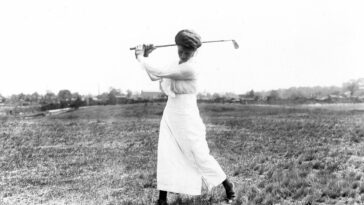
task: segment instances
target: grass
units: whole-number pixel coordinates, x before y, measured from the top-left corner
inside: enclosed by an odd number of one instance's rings
[[[164,104],[155,103],[132,105],[91,107],[60,115],[41,118],[25,119],[2,117],[0,128],[0,204],[154,204],[158,195],[156,188],[156,169],[158,130]],[[201,115],[207,127],[207,139],[212,154],[235,183],[238,197],[235,204],[309,204],[364,203],[364,112],[359,110],[341,109],[308,108],[299,106],[265,106],[222,104],[199,104]],[[203,195],[195,197],[169,193],[170,204],[216,204],[225,197],[222,186],[218,186],[208,193],[203,189]]]

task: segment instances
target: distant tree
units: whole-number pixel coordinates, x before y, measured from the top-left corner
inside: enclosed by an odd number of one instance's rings
[[[27,102],[30,102],[31,100],[31,98],[29,94],[24,94],[24,96],[23,100]]]
[[[107,104],[109,101],[109,93],[105,92],[97,96],[97,99],[103,104]]]
[[[80,98],[81,100],[82,96],[77,92],[75,92],[70,95],[73,97],[70,97],[74,100],[77,100],[75,99]]]
[[[43,102],[46,103],[51,103],[57,99],[57,96],[51,91],[47,91],[43,98]]]
[[[31,94],[31,101],[34,102],[38,103],[41,97],[37,92],[33,92],[35,93]]]
[[[22,93],[18,94],[14,94],[10,96],[10,102],[14,104],[17,103],[19,103],[24,102],[25,98],[25,95]]]
[[[202,93],[198,93],[197,95],[197,99],[202,99],[206,96]]]
[[[85,105],[87,105],[87,106],[96,104],[96,103],[92,95],[90,94],[84,96],[85,101]]]
[[[127,92],[126,96],[128,97],[126,98],[131,98],[133,94],[131,90],[128,89],[126,92]]]
[[[255,94],[254,90],[250,90],[252,91],[247,92],[246,96],[249,97],[253,98],[254,96],[255,98]]]
[[[120,89],[115,89],[117,88],[110,87],[109,89],[109,93],[116,95],[120,95],[122,93]]]
[[[110,90],[108,94],[108,102],[106,103],[114,105],[117,103],[117,99],[116,97],[120,95],[121,95],[121,93],[120,89],[110,88]]]
[[[141,96],[141,92],[136,92],[134,94],[133,92],[133,96],[136,98],[139,98]]]
[[[70,107],[77,109],[81,106],[84,106],[86,104],[83,100],[82,102],[82,97],[78,92],[74,92],[73,94],[72,92],[72,101],[70,105]]]
[[[18,94],[18,98],[17,96],[18,100],[19,101],[25,101],[26,97],[26,95],[22,93]]]
[[[18,98],[16,94],[12,94],[9,99],[10,103],[14,104],[15,103],[18,101]]]
[[[319,86],[316,86],[311,89],[313,89],[313,93],[312,94],[314,98],[316,98],[323,97],[323,93]]]
[[[270,93],[267,98],[267,101],[272,101],[280,99],[279,92],[277,90],[273,90],[271,91],[270,92]]]
[[[302,88],[295,88],[295,90],[294,88],[290,94],[289,99],[295,100],[297,99],[308,98],[308,97],[307,93],[306,95],[304,89]]]
[[[84,102],[82,100],[81,95],[76,96],[76,99],[71,103],[70,107],[77,109],[79,109],[79,107],[84,105]]]
[[[343,87],[344,91],[348,91],[350,92],[350,96],[352,96],[356,93],[355,92],[359,90],[359,80],[350,80],[350,81],[343,84]]]
[[[255,94],[255,100],[259,101],[263,101],[265,97],[265,95],[263,93],[259,92],[255,92],[254,96]]]
[[[208,92],[206,94],[206,98],[210,100],[211,98],[212,100],[212,94]]]
[[[66,89],[64,90],[60,90],[57,95],[58,98],[60,102],[60,107],[62,108],[69,107],[71,103],[72,97],[72,92]]]
[[[71,101],[72,97],[71,91],[70,91],[66,89],[64,90],[60,90],[57,95],[58,99],[62,102],[64,102]]]
[[[219,93],[215,93],[212,95],[212,99],[215,99],[213,100],[220,98],[221,97]]]
[[[0,94],[0,103],[2,103],[6,101],[6,98]]]

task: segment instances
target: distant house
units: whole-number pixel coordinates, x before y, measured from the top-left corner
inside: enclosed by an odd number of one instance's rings
[[[237,96],[228,96],[224,97],[224,101],[231,103],[237,103],[241,102],[240,98],[236,95]]]
[[[325,101],[329,99],[329,97],[327,96],[322,96],[320,97],[316,97],[315,100],[320,101]]]
[[[121,104],[126,103],[128,100],[127,96],[123,94],[115,96],[116,100],[116,103]]]
[[[351,97],[351,92],[349,91],[347,91],[343,93],[343,96],[347,98]]]
[[[156,99],[163,98],[163,96],[164,96],[162,92],[145,91],[144,91],[141,91],[140,97],[146,99]]]
[[[338,100],[339,99],[343,99],[344,97],[340,95],[336,95],[333,94],[329,95],[330,100],[331,99],[334,99]]]
[[[226,93],[225,96],[226,101],[232,103],[236,103],[240,102],[240,99],[239,95],[232,93]]]
[[[238,95],[234,93],[226,93],[225,96],[226,98],[231,99],[239,99],[239,95]]]
[[[245,103],[246,104],[251,103],[255,101],[256,101],[256,97],[253,97],[247,96],[243,94],[242,94],[240,95],[239,96],[239,100],[241,103]]]
[[[200,100],[207,101],[205,100],[209,100],[212,98],[206,95],[197,95],[197,99]]]
[[[86,105],[92,105],[101,103],[101,100],[98,98],[94,96],[88,96],[90,97],[86,97],[82,98],[82,101],[85,101]]]

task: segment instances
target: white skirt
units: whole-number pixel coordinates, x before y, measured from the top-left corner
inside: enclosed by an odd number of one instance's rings
[[[198,110],[196,96],[195,94],[181,94],[174,97],[169,97],[161,119],[158,147],[157,178],[157,189],[170,192],[187,194],[192,195],[201,195],[202,179],[209,190],[213,187],[222,183],[227,177],[216,160],[210,155],[208,145],[206,141],[206,131]]]

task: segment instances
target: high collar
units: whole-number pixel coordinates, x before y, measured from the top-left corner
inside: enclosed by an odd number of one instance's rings
[[[181,63],[180,62],[179,60],[178,63],[179,65],[184,64],[188,64],[196,62],[195,61],[195,57],[193,57],[195,56],[191,57],[188,61]]]

